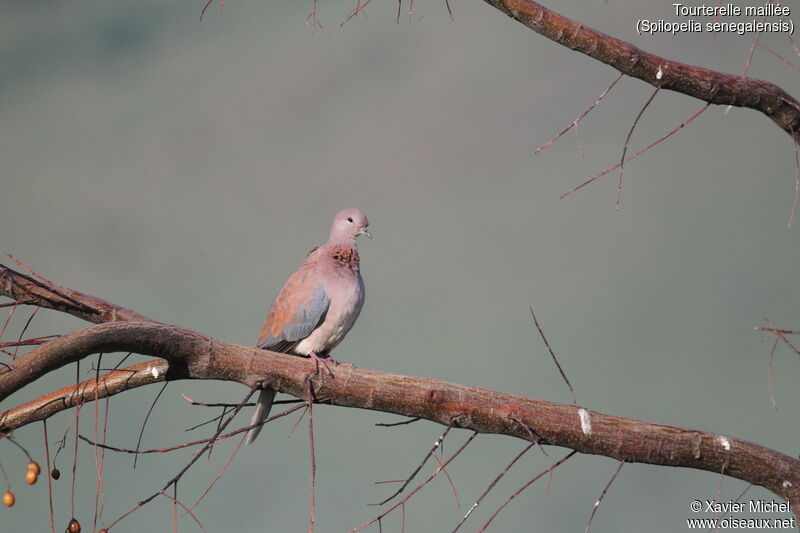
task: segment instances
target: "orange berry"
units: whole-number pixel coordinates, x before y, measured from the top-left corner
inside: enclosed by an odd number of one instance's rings
[[[8,507],[12,507],[14,505],[15,501],[15,497],[13,493],[9,490],[10,491],[6,491],[3,495],[3,504]]]
[[[30,461],[27,466],[27,467],[29,471],[33,471],[35,472],[37,476],[41,473],[41,468],[39,464],[35,461]]]
[[[67,529],[68,533],[80,533],[81,531],[81,527],[79,522],[74,518],[72,518]]]
[[[38,478],[37,473],[33,470],[28,470],[25,478],[27,483],[31,485],[35,484]]]

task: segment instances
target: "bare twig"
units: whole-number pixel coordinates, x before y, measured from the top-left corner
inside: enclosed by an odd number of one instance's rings
[[[406,425],[422,420],[422,419],[418,417],[414,417],[404,421],[393,423],[375,423],[375,426],[380,427],[396,427]]]
[[[310,467],[310,478],[311,490],[310,494],[309,533],[313,533],[315,521],[315,491],[316,465],[314,441],[313,420],[313,400],[314,396],[312,380],[308,379],[308,393],[307,402],[309,437]]]
[[[780,339],[776,338],[773,343],[770,351],[768,363],[768,388],[772,409],[776,411],[778,410],[774,395],[773,378],[773,368],[774,354]]]
[[[551,347],[545,335],[531,306],[530,311],[536,327],[552,358],[558,369],[558,370],[569,389],[573,404],[577,404],[576,400],[576,396],[573,388]]]
[[[800,71],[800,67],[799,67],[791,62],[783,56],[771,48],[765,45],[759,41],[757,45],[777,58],[789,67],[795,70]]]
[[[620,461],[615,471],[610,479],[602,491],[595,503],[589,517],[588,517],[584,532],[585,533],[589,533],[590,528],[594,517],[601,503],[608,491],[610,487],[618,475],[624,463],[623,461]]]
[[[625,159],[623,163],[628,163],[667,139],[692,122],[704,112],[708,109],[710,104],[706,104],[686,120],[661,137],[654,141],[631,156]],[[617,164],[587,179],[569,191],[564,193],[559,197],[562,199],[567,197],[586,186],[604,176],[610,172],[620,167],[619,162]]]
[[[540,146],[534,151],[533,155],[537,154],[551,145],[571,129],[575,128],[577,136],[577,131],[580,121],[584,119],[601,101],[611,90],[622,77],[623,73],[619,73],[613,81],[597,98],[584,112],[565,128],[554,137],[544,144]],[[580,152],[583,152],[580,141],[578,141]],[[584,159],[582,155],[580,159]]]
[[[391,495],[385,499],[373,505],[384,505],[401,493],[408,485],[427,462],[434,453],[434,452],[440,448],[446,436],[452,428],[452,426],[448,426],[445,430],[435,442],[416,469],[408,476],[402,485]]]
[[[382,519],[399,507],[404,508],[404,504],[420,490],[439,474],[438,473],[457,457],[474,439],[478,434],[473,432],[470,436],[441,466],[436,468],[432,474],[418,485],[401,499],[395,503],[376,517],[348,531],[348,533],[354,533],[375,523],[380,524]]]
[[[520,458],[531,449],[534,444],[532,443],[525,447],[522,451],[515,456],[512,460],[489,484],[483,492],[473,504],[461,520],[451,532],[454,533],[462,526],[472,513],[480,504],[485,497]]]
[[[514,499],[532,484],[544,475],[549,473],[569,459],[577,453],[576,451],[572,451],[558,461],[554,463],[549,467],[535,476],[516,491],[502,504],[498,508],[483,525],[478,531],[478,533],[482,533],[503,509]]]
[[[194,509],[203,500],[230,465],[235,457],[238,453],[246,438],[246,433],[243,433],[241,438],[235,448],[221,469],[220,469],[215,477],[202,494],[186,512],[188,513]]]
[[[625,160],[625,158],[631,137],[640,119],[653,100],[660,90],[657,86],[641,109],[640,109],[631,126],[625,140],[622,153],[619,164],[619,172],[617,184],[616,199],[616,204],[615,208],[618,212],[620,208],[623,173]]]
[[[126,517],[135,511],[141,508],[161,494],[165,494],[165,491],[171,486],[175,485],[185,473],[203,454],[217,439],[230,422],[233,420],[244,405],[256,391],[258,387],[252,386],[245,398],[240,405],[236,407],[230,417],[225,421],[211,438],[207,441],[202,449],[171,479],[162,487],[162,489],[141,501],[133,508],[118,518],[109,525],[109,529]]]
[[[271,416],[265,421],[242,427],[225,434],[220,435],[215,438],[211,437],[169,447],[140,450],[128,449],[95,442],[82,435],[78,435],[80,439],[93,446],[97,446],[107,450],[120,453],[135,454],[144,454],[165,453],[203,444],[214,443],[218,443],[229,439],[234,436],[250,430],[258,426],[288,415],[300,409],[307,408],[306,404],[299,404],[275,415]],[[196,455],[202,454],[198,451]]]
[[[795,192],[788,222],[788,227],[791,228],[793,220],[797,211],[798,203],[800,200],[800,148],[797,143],[794,143],[794,152],[795,174]]]
[[[162,386],[152,402],[141,425],[140,432],[137,441],[136,448],[137,452],[139,450],[147,422],[148,422],[150,416],[154,409],[156,404],[168,385],[168,382],[164,382],[163,386]],[[135,454],[134,457],[133,468],[135,469],[137,464],[138,454]]]
[[[47,429],[47,421],[42,419],[43,425],[44,439],[46,463],[47,462],[46,471],[48,482],[48,489],[49,507],[51,527],[51,533],[55,533],[53,499],[52,484],[52,477],[50,469],[52,468],[50,461],[49,445]]]
[[[451,477],[447,471],[441,459],[434,453],[433,457],[436,461],[444,474],[451,488],[452,493],[453,493],[457,509],[461,508],[459,495],[455,485]]]

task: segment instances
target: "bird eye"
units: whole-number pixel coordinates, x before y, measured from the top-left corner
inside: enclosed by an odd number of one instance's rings
[[[348,217],[348,219],[347,220],[352,223],[353,222],[353,218],[352,217]]]

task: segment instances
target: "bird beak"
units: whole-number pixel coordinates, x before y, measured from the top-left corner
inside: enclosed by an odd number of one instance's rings
[[[372,239],[372,234],[368,231],[366,227],[364,227],[363,229],[362,227],[361,234],[367,235],[366,236],[370,239]]]

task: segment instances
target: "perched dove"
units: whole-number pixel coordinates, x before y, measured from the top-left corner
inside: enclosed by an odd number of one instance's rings
[[[356,238],[363,234],[372,239],[367,227],[369,223],[365,214],[357,209],[345,209],[335,216],[327,243],[312,250],[299,268],[287,281],[274,301],[259,335],[257,347],[262,349],[302,356],[312,357],[316,362],[325,364],[324,358],[331,360],[330,353],[343,339],[357,319],[364,303],[365,291],[360,269]],[[271,388],[263,388],[260,393],[251,424],[262,422],[268,417],[276,391]],[[263,426],[258,426],[248,431],[247,444],[253,443]]]

